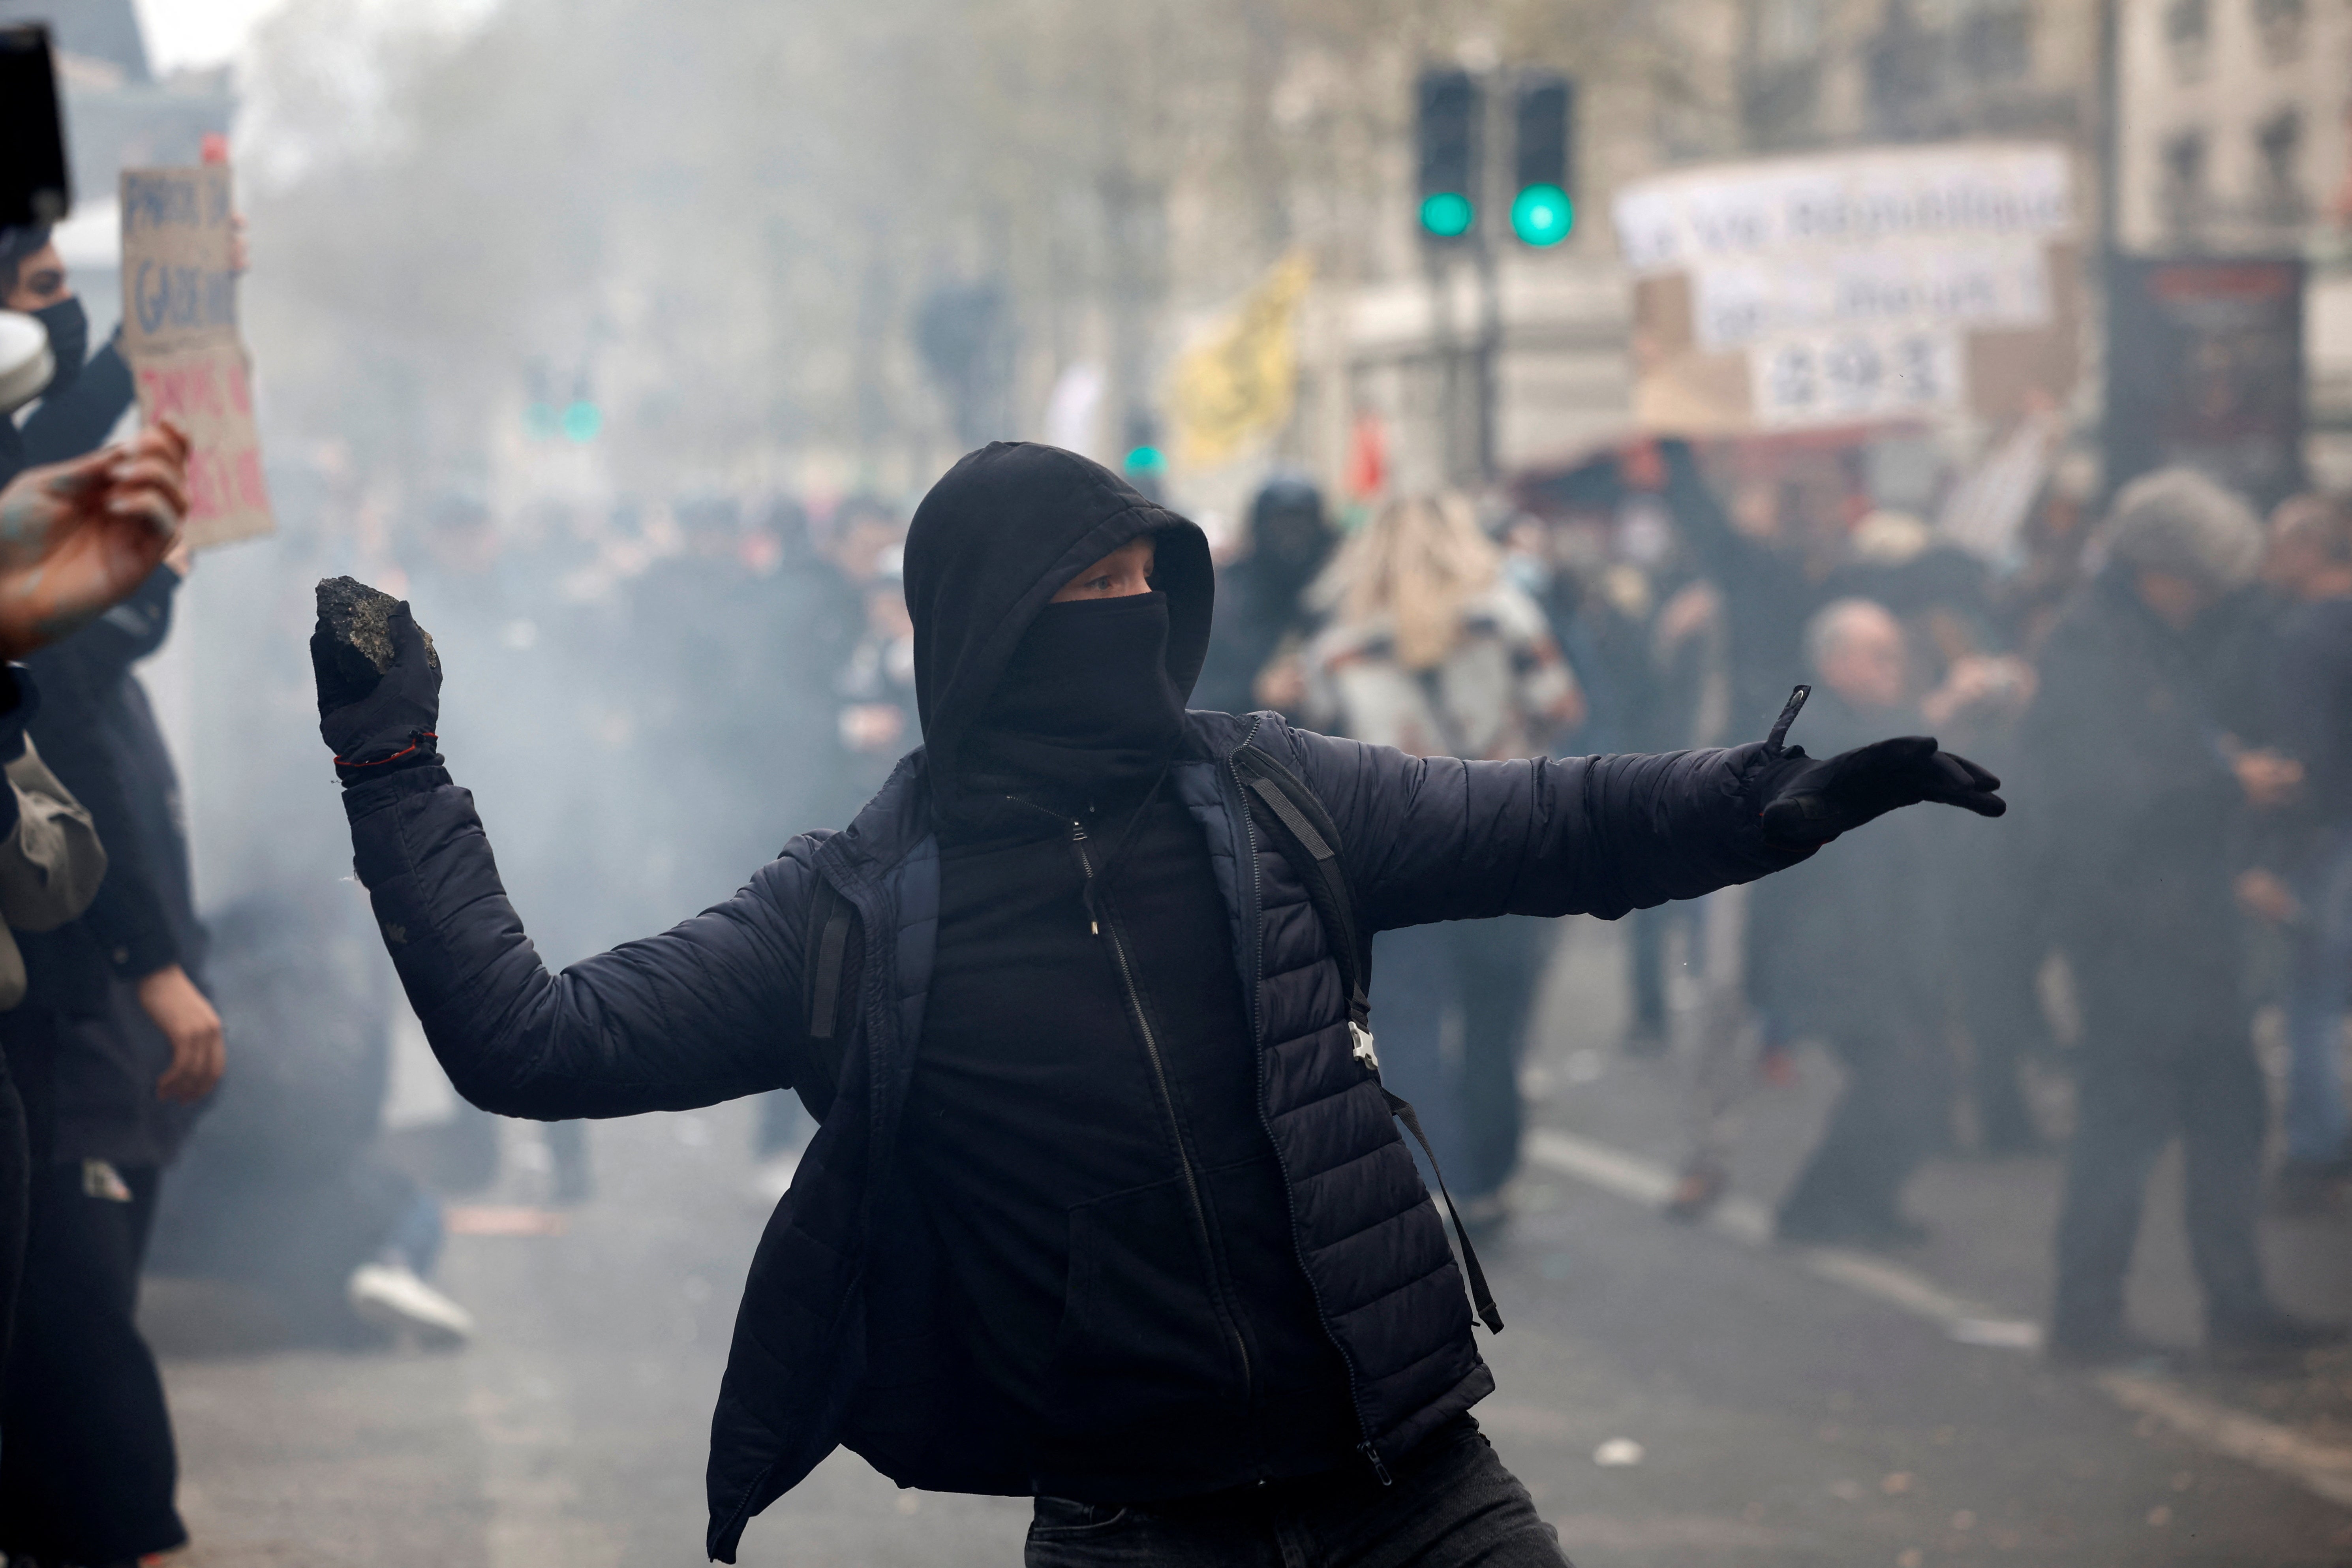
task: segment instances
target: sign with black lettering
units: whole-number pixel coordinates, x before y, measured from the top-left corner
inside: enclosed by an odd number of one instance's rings
[[[124,171],[121,176],[123,341],[145,421],[170,416],[191,437],[189,540],[197,549],[268,532],[273,529],[253,407],[247,359],[237,328],[231,176],[226,163]]]
[[[1970,142],[1856,151],[1676,170],[1622,186],[1612,209],[1621,246],[1634,281],[1634,416],[1645,428],[1685,434],[1751,434],[1967,416],[2001,421],[2063,398],[2075,375],[2078,304],[2069,152],[2054,144]]]

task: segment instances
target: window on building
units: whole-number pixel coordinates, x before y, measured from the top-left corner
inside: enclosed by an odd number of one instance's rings
[[[2302,183],[2303,121],[2299,110],[2292,107],[2280,110],[2255,127],[2254,136],[2260,159],[2262,184],[2257,201],[2263,216],[2274,223],[2298,224],[2305,215],[2305,205]]]
[[[2298,58],[2304,43],[2306,15],[2306,0],[2251,0],[2253,23],[2267,58],[2273,65],[2287,63]]]
[[[2027,0],[1979,0],[1958,7],[1953,32],[1958,59],[1965,73],[1981,83],[2013,82],[2030,76],[2032,65],[2032,13]]]
[[[1823,0],[1754,0],[1748,11],[1749,58],[1741,76],[1742,112],[1748,134],[1758,144],[1768,147],[1802,145],[1815,136],[1823,42]]]

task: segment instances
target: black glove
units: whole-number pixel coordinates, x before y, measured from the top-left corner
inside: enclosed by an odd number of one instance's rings
[[[385,627],[394,649],[393,663],[370,683],[356,675],[348,646],[336,643],[322,625],[310,640],[323,739],[334,753],[339,776],[347,784],[404,768],[439,763],[435,744],[441,672],[427,653],[425,641],[404,600],[388,614]],[[373,669],[362,659],[359,668]]]
[[[2000,779],[1966,759],[1940,751],[1933,738],[1914,736],[1885,740],[1825,759],[1811,759],[1801,747],[1782,745],[1787,731],[1810,692],[1810,687],[1799,686],[1766,743],[1765,761],[1750,785],[1767,842],[1780,848],[1811,848],[1897,808],[1925,801],[1960,806],[1991,818],[2005,814],[2006,804],[1998,794]]]

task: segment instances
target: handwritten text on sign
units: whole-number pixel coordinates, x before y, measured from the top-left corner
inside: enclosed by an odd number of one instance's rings
[[[268,531],[272,528],[245,353],[236,330],[232,184],[226,165],[125,171],[122,176],[124,345],[131,363],[142,416],[149,423],[169,416],[191,437],[189,540],[199,548]]]
[[[2071,258],[2073,154],[2058,144],[1970,142],[1842,152],[1679,170],[1621,185],[1612,206],[1625,261],[1637,277],[1636,416],[1647,427],[1732,434],[1968,416],[2000,421],[2037,404],[2063,401],[2079,357]]]

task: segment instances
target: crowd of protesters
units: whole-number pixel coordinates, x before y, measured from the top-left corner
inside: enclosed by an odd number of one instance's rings
[[[1586,692],[1594,732],[1569,737],[1577,749],[1711,743],[1759,731],[1800,678],[1815,687],[1794,736],[1822,753],[1888,731],[1933,733],[2011,779],[2019,810],[1997,833],[1950,817],[1912,816],[1777,878],[1634,919],[1630,1051],[1661,1049],[1667,1026],[1659,929],[1681,920],[1700,994],[1687,1019],[1689,1156],[1669,1212],[1699,1218],[1727,1190],[1729,1111],[1802,1041],[1820,1041],[1840,1062],[1844,1089],[1812,1156],[1780,1202],[1776,1229],[1788,1241],[1879,1247],[1923,1237],[1901,1200],[1912,1172],[1964,1136],[1992,1155],[2067,1144],[2049,1346],[2058,1357],[2098,1363],[2148,1353],[2125,1320],[2123,1285],[2153,1163],[2175,1137],[2186,1146],[2187,1226],[2213,1350],[2241,1359],[2293,1354],[2342,1333],[2288,1317],[2265,1290],[2255,1243],[2273,1130],[2253,1026],[2266,1003],[2281,1006],[2286,1051],[2283,1152],[2269,1174],[2269,1202],[2293,1213],[2340,1205],[2352,1173],[2342,1069],[2347,987],[2347,745],[2352,745],[2352,500],[2314,493],[2286,500],[2264,521],[2247,500],[2187,468],[2138,476],[2094,512],[2078,460],[2049,464],[2041,493],[1994,550],[1967,547],[1948,529],[1875,507],[1850,462],[1731,442],[1703,455],[1680,441],[1641,442],[1525,487],[1530,511],[1510,526]],[[2028,1087],[2071,1083],[2071,1118]]]

